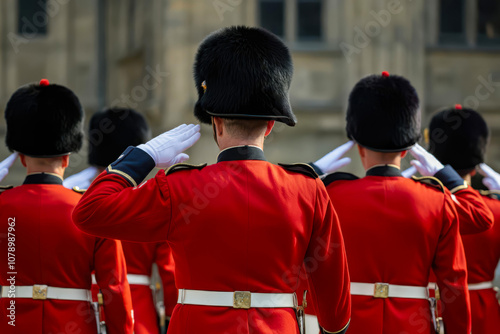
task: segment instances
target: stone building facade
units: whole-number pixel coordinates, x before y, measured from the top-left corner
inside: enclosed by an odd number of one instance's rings
[[[500,171],[500,4],[495,0],[171,0],[2,0],[0,4],[0,104],[2,112],[10,95],[21,85],[47,78],[52,82],[66,85],[77,93],[84,105],[88,120],[93,112],[105,106],[117,104],[136,108],[146,115],[155,135],[183,122],[195,122],[192,112],[196,97],[192,77],[192,63],[198,43],[210,32],[228,25],[262,25],[282,36],[293,53],[295,73],[290,96],[299,124],[293,129],[279,124],[267,141],[266,156],[272,162],[311,161],[346,141],[344,128],[347,97],[352,86],[363,76],[385,70],[408,77],[420,94],[424,126],[435,109],[460,103],[476,107],[487,119],[493,133],[488,156],[489,163]],[[214,162],[217,154],[210,127],[204,125],[202,139],[189,151],[192,163]],[[72,157],[68,175],[86,167],[86,158],[84,150]],[[22,181],[24,170],[18,161],[4,183],[18,184]],[[361,166],[355,152],[351,152],[354,161],[346,170],[362,175]],[[0,138],[5,138],[5,122],[2,116],[0,120]],[[0,145],[0,159],[8,155],[5,145]]]

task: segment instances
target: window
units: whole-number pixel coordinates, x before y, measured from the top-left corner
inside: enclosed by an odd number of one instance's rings
[[[47,0],[18,0],[18,33],[21,35],[46,35],[47,33],[48,18],[47,11]]]
[[[478,46],[500,46],[500,1],[496,0],[439,0],[440,9],[439,18],[439,43],[442,45],[449,45],[475,47]]]
[[[272,32],[278,36],[284,37],[284,19],[285,7],[284,0],[264,0],[260,2],[260,25],[264,28]]]
[[[439,38],[440,44],[466,44],[465,23],[465,0],[440,0],[440,22],[439,27],[440,31]]]
[[[500,44],[500,2],[497,0],[478,0],[478,10],[477,33],[477,45],[483,45]]]
[[[322,0],[298,0],[297,9],[298,31],[298,36],[299,40],[320,40],[322,36],[322,31],[321,26],[322,22],[321,18],[322,8]]]
[[[259,13],[260,25],[290,42],[296,42],[321,41],[323,37],[322,18],[323,0],[259,0]]]

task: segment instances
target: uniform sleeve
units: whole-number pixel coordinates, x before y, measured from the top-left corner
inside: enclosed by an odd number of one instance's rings
[[[106,321],[107,333],[111,334],[126,333],[132,334],[134,329],[133,316],[133,309],[130,288],[127,279],[126,263],[120,241],[96,238],[96,246],[94,258],[94,267],[96,280],[104,300],[104,313]]]
[[[165,313],[169,318],[171,316],[174,308],[177,303],[178,292],[175,283],[174,271],[175,269],[173,258],[170,248],[167,242],[163,242],[158,246],[156,256],[155,262],[158,268],[159,274],[162,282],[163,288],[163,293],[165,309]]]
[[[455,197],[456,208],[459,219],[459,224],[460,234],[465,235],[470,234],[474,234],[486,231],[492,227],[494,222],[494,218],[493,214],[484,201],[481,195],[472,188],[468,186],[467,188],[458,191],[451,195]]]
[[[126,151],[121,158],[109,166],[107,170],[100,174],[85,193],[72,213],[73,220],[79,229],[89,234],[102,237],[137,242],[154,242],[166,240],[170,224],[171,210],[171,205],[169,188],[163,171],[158,172],[155,178],[149,180],[141,185],[137,186],[152,169],[150,162],[145,159],[152,159],[140,149],[133,149],[142,152]]]
[[[467,271],[465,255],[459,230],[458,221],[454,204],[449,196],[445,196],[445,204],[443,208],[443,224],[433,263],[433,270],[435,274],[440,291],[442,307],[442,314],[445,327],[447,333],[464,334],[469,334],[471,331],[471,312],[469,296],[467,285]]]
[[[452,199],[454,200],[459,220],[460,233],[463,235],[479,233],[490,229],[493,225],[494,221],[494,217],[492,213],[485,203],[480,194],[469,186],[458,174],[451,166],[448,165],[434,175],[452,192]]]
[[[312,301],[318,317],[318,321],[324,333],[345,333],[349,324],[351,312],[350,281],[344,243],[338,219],[324,185],[317,179],[317,192],[314,227],[304,263],[308,276],[309,287],[312,297]]]

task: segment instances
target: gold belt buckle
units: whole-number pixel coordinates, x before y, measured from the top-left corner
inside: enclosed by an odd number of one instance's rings
[[[374,292],[374,297],[377,298],[388,298],[389,296],[389,284],[387,283],[375,283]]]
[[[48,286],[46,285],[34,285],[33,287],[32,298],[35,300],[46,300],[47,298],[47,294]]]
[[[233,294],[233,308],[249,309],[251,306],[251,292],[247,291],[235,291]]]

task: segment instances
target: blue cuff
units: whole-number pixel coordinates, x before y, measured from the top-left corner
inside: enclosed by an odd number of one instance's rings
[[[128,181],[134,187],[141,183],[155,166],[155,163],[149,154],[142,150],[132,146],[129,146],[116,161],[109,165],[107,169],[108,173],[120,175]]]
[[[313,168],[317,175],[318,174],[320,176],[324,174],[325,174],[319,167],[312,162],[308,163],[308,165],[309,165]]]
[[[450,165],[446,165],[443,169],[439,170],[434,176],[442,182],[444,186],[450,190],[453,193],[460,190],[465,189],[468,187],[466,182],[463,179]]]

